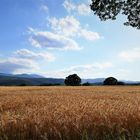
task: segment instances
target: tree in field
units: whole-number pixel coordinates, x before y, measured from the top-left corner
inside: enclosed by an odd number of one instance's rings
[[[88,82],[81,84],[84,86],[90,86],[90,83]]]
[[[65,85],[70,86],[79,86],[81,83],[81,79],[77,74],[74,74],[70,75],[67,77],[66,78],[64,82],[65,82]]]
[[[118,81],[117,85],[125,85],[125,83],[121,81]]]
[[[109,77],[105,79],[103,83],[105,85],[117,85],[118,84],[118,80],[116,78],[112,77]]]
[[[118,14],[120,13],[127,16],[127,21],[123,24],[128,25],[129,25],[138,29],[140,29],[140,0],[92,0],[92,2],[90,6],[92,11],[93,11],[95,15],[96,15],[103,21],[110,19],[115,20]]]

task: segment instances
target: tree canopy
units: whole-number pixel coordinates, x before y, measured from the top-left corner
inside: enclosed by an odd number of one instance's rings
[[[123,24],[128,25],[129,25],[138,29],[140,29],[140,0],[92,0],[92,2],[90,6],[92,11],[93,11],[95,15],[96,15],[103,21],[105,21],[109,19],[115,20],[118,14],[120,13],[127,16],[127,21]]]
[[[64,81],[66,85],[71,86],[79,86],[81,83],[81,78],[76,74],[71,74],[73,75],[68,75],[70,76],[66,77],[65,81]]]
[[[106,85],[117,85],[118,84],[118,80],[116,78],[112,77],[109,77],[105,79],[103,84]]]

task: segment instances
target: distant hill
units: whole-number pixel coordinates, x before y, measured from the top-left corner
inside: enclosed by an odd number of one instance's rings
[[[8,74],[4,73],[0,73],[0,76],[12,76],[14,74],[10,74],[6,73]]]
[[[82,79],[82,83],[87,83],[85,82],[91,83],[97,85],[99,85],[103,83],[106,78],[98,78],[94,79]],[[128,84],[133,85],[135,85],[136,83],[136,85],[139,84],[140,84],[140,81],[136,81],[124,80],[118,80],[123,82],[125,82],[123,83],[130,85]]]
[[[59,85],[64,85],[64,79],[62,78],[47,78],[40,75],[34,74],[19,74],[13,75],[15,74],[10,74],[0,73],[0,86],[10,86],[27,85],[31,86],[46,85],[51,85],[55,84],[56,85],[61,84]],[[87,82],[91,84],[98,85],[102,85],[104,80],[106,79],[104,78],[97,78],[95,79],[82,79],[82,83],[87,83]],[[134,81],[130,81],[120,80],[123,82],[129,85],[140,85],[140,82]]]
[[[139,83],[140,85],[140,81],[134,81],[126,80],[122,80],[124,83],[129,84],[138,84]]]
[[[24,84],[26,85],[33,86],[41,85],[52,84],[64,84],[64,79],[50,78],[45,78],[45,77],[34,74],[22,74],[18,75],[6,74],[2,74],[1,72],[0,77],[0,86],[16,86]]]
[[[10,74],[0,73],[0,76],[8,76],[13,77],[26,78],[45,78],[45,77],[40,75],[34,74],[17,74],[13,75],[15,74]]]
[[[94,79],[82,79],[82,83],[88,83],[86,82],[91,83],[98,84],[102,84],[105,79],[106,78],[98,78]]]
[[[13,76],[16,76],[14,77],[27,78],[45,78],[45,77],[35,74],[18,74]]]

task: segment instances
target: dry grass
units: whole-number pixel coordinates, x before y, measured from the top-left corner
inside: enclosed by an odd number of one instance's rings
[[[0,90],[0,140],[140,140],[140,87],[129,87],[125,86],[115,87],[105,87],[99,86],[101,87],[1,87]]]

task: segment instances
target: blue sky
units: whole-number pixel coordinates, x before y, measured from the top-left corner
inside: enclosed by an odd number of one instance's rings
[[[34,73],[43,75],[47,77],[65,77],[76,72],[81,78],[92,78],[113,76],[119,79],[134,80],[140,80],[140,31],[131,27],[125,26],[123,24],[127,18],[119,15],[116,21],[101,22],[98,17],[93,14],[89,7],[90,0],[79,0],[81,1],[73,0],[0,0],[0,73]]]

